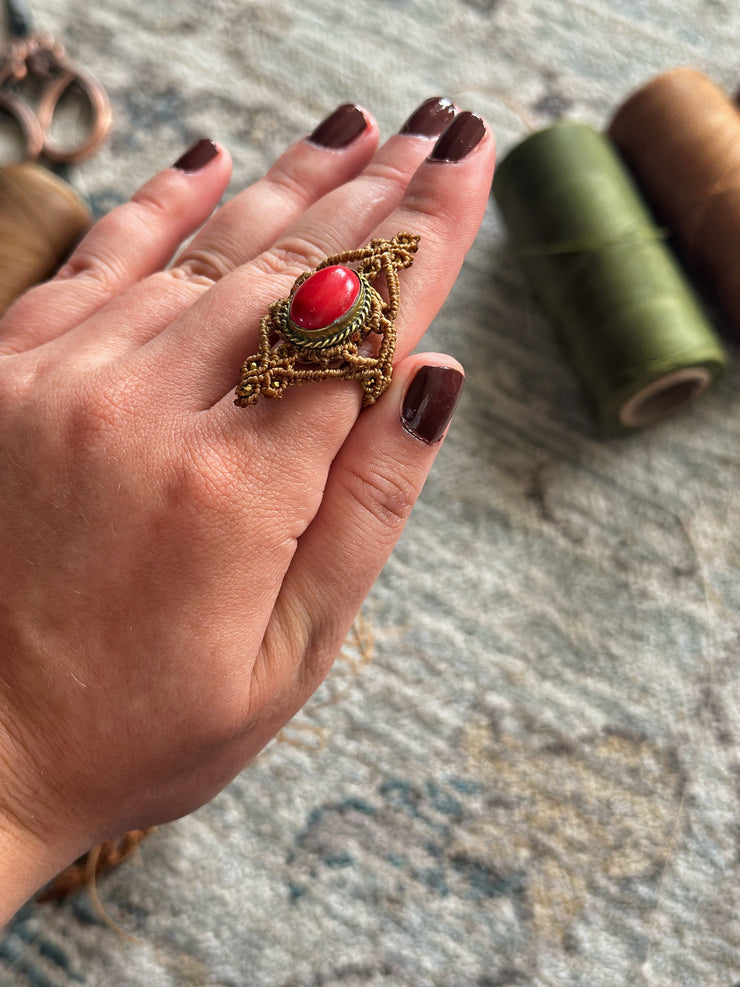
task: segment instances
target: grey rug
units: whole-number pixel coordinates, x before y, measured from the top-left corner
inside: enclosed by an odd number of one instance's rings
[[[740,622],[740,371],[737,358],[724,380],[691,411],[647,432],[619,441],[601,441],[559,346],[504,251],[504,235],[492,206],[462,276],[424,346],[452,351],[468,369],[468,385],[451,434],[406,533],[371,596],[364,614],[374,633],[374,659],[362,666],[351,648],[321,692],[278,742],[209,806],[149,838],[134,861],[99,884],[110,917],[138,941],[126,940],[102,922],[85,894],[56,907],[26,906],[0,944],[1,987],[206,987],[510,987],[521,985],[729,987],[740,979]],[[204,132],[226,143],[237,161],[232,193],[255,178],[281,150],[344,100],[371,107],[388,136],[424,97],[441,93],[487,115],[503,152],[525,134],[514,104],[543,125],[562,113],[601,125],[630,90],[670,65],[694,64],[730,91],[739,83],[740,6],[733,0],[300,0],[179,0],[35,0],[36,18],[104,81],[115,105],[116,129],[108,147],[74,176],[101,212],[107,210]]]

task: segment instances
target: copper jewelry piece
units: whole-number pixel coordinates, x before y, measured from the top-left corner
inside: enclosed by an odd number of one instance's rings
[[[280,398],[288,386],[318,380],[357,379],[363,388],[363,407],[372,404],[390,386],[395,342],[395,323],[400,301],[398,271],[411,266],[419,241],[419,236],[401,232],[390,240],[376,239],[364,247],[327,257],[312,271],[303,273],[295,282],[289,297],[274,302],[260,323],[258,352],[243,362],[234,404],[244,407],[255,403],[261,396]],[[383,273],[389,300],[384,300],[371,283]],[[372,333],[378,336],[376,352],[367,352],[363,343]]]
[[[25,144],[25,160],[35,161],[41,157],[56,164],[78,163],[90,156],[108,134],[112,125],[112,112],[106,92],[97,80],[68,57],[63,46],[46,34],[34,34],[13,39],[0,53],[0,112],[13,118],[22,133]],[[69,147],[63,144],[54,136],[54,118],[61,102],[69,90],[77,90],[89,108],[89,124]],[[29,102],[25,89],[34,93],[34,103]]]

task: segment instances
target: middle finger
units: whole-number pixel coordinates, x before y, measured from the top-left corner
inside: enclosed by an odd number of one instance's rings
[[[266,252],[226,276],[152,343],[143,356],[157,366],[169,366],[176,372],[179,391],[187,396],[188,402],[201,408],[213,406],[235,382],[235,368],[256,345],[258,321],[270,302],[287,294],[296,277],[339,249],[357,247],[402,201],[412,179],[430,151],[430,145],[456,113],[430,114],[430,104],[452,107],[449,101],[436,99],[423,104],[396,136],[391,137],[357,178],[333,190],[307,210]],[[420,112],[423,120],[432,116],[436,124],[423,129],[415,119]],[[171,359],[173,353],[183,355],[183,361]]]

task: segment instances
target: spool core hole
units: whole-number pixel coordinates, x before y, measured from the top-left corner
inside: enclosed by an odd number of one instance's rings
[[[706,367],[695,367],[674,372],[654,382],[633,396],[620,410],[620,420],[623,425],[629,427],[639,427],[647,425],[666,417],[692,402],[702,394],[711,381],[711,376]]]

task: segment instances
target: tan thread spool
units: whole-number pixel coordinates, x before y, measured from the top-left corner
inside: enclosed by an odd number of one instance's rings
[[[667,226],[689,267],[695,272],[718,301],[729,323],[740,333],[740,111],[730,98],[704,75],[694,69],[682,68],[661,74],[631,96],[618,110],[607,131],[635,176],[658,219]]]
[[[41,166],[29,162],[0,167],[0,316],[8,309],[15,299],[32,286],[50,277],[67,257],[92,223],[90,212],[71,186]]]

